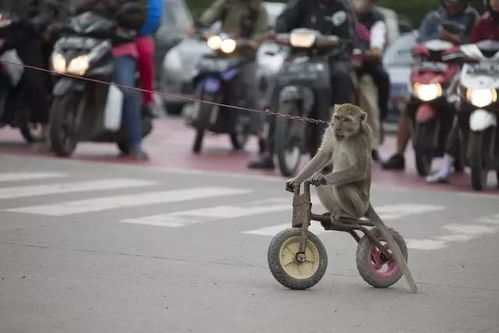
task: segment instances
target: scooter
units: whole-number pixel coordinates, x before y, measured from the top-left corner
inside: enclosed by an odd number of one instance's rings
[[[252,116],[246,112],[221,105],[233,105],[240,106],[245,104],[241,101],[245,97],[230,96],[229,92],[234,90],[229,90],[245,61],[240,55],[246,46],[246,41],[242,39],[236,40],[224,33],[215,34],[203,33],[202,37],[213,52],[203,56],[198,65],[198,75],[194,78],[195,86],[195,96],[197,100],[185,114],[187,124],[196,130],[192,151],[197,154],[201,152],[206,132],[229,135],[232,146],[235,150],[244,149],[249,136],[256,133]]]
[[[269,244],[267,255],[268,263],[271,273],[278,282],[289,289],[304,290],[312,287],[320,281],[326,270],[328,261],[326,249],[318,237],[308,230],[311,221],[318,221],[325,230],[346,232],[350,234],[358,244],[356,255],[356,261],[358,272],[367,283],[377,288],[386,288],[396,283],[403,276],[403,271],[397,262],[384,232],[373,222],[366,219],[357,219],[343,217],[333,223],[329,213],[321,215],[312,213],[311,192],[310,193],[311,181],[305,181],[303,194],[299,191],[301,186],[294,187],[292,228],[286,229],[277,234]],[[407,246],[402,236],[393,229],[389,229],[385,232],[392,236],[406,262],[408,255]],[[364,235],[359,237],[359,232]]]
[[[277,34],[275,38],[276,43],[288,46],[290,49],[282,67],[276,76],[273,103],[273,109],[287,117],[278,116],[275,120],[274,143],[274,151],[277,156],[281,173],[284,177],[293,177],[299,169],[303,155],[307,153],[313,156],[319,147],[325,127],[318,124],[322,121],[327,122],[329,118],[329,110],[331,103],[330,92],[331,88],[329,65],[329,58],[341,55],[345,50],[346,42],[342,41],[336,36],[323,35],[314,29],[294,29],[291,33]],[[305,117],[319,120],[319,122],[307,123],[294,119],[292,117]]]
[[[499,137],[497,129],[497,114],[499,110],[498,92],[499,88],[499,41],[483,41],[477,44],[462,45],[457,53],[448,57],[465,62],[459,79],[458,93],[459,98],[457,115],[464,143],[468,143],[464,152],[464,164],[471,168],[471,185],[474,190],[481,190],[486,187],[488,171],[495,170],[499,178]]]
[[[413,136],[413,145],[415,153],[416,168],[420,176],[426,176],[431,172],[432,160],[436,157],[440,157],[444,154],[446,138],[450,130],[455,112],[454,104],[452,102],[452,92],[455,82],[455,78],[460,70],[460,64],[445,62],[442,57],[455,46],[450,42],[437,39],[418,44],[413,51],[415,62],[411,75],[412,97],[409,102],[413,107],[409,108],[409,116],[412,122]],[[444,29],[451,31],[456,30],[452,24],[443,24]]]
[[[111,51],[112,47],[109,37],[116,28],[115,23],[92,12],[86,12],[73,18],[63,37],[56,42],[51,60],[54,71],[61,74],[53,90],[53,102],[51,111],[50,136],[53,149],[58,156],[70,156],[74,151],[78,143],[82,141],[107,142],[116,142],[119,149],[125,155],[130,152],[126,132],[121,126],[121,117],[123,93],[118,86],[99,83],[91,80],[112,82],[114,67]],[[148,114],[142,113],[143,136],[148,135],[152,129],[152,119]],[[126,30],[122,30],[122,37],[133,40],[133,35],[128,36]]]
[[[17,30],[18,28],[13,20],[6,15],[0,14],[0,30],[5,37],[0,39],[0,49],[3,49],[0,55],[0,128],[7,126],[14,128],[18,128],[24,139],[29,143],[37,142],[42,140],[41,125],[34,120],[36,110],[31,110],[26,102],[27,100],[23,78],[24,69],[15,49],[7,47],[3,48],[4,45],[14,46],[16,41],[14,38],[19,35]],[[12,41],[7,39],[14,39]]]

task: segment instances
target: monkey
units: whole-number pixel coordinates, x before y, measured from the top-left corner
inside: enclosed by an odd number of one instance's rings
[[[359,107],[349,103],[333,106],[331,124],[326,130],[321,144],[316,155],[312,158],[298,175],[286,182],[286,190],[293,192],[296,187],[311,177],[312,184],[317,186],[317,191],[320,201],[331,213],[331,220],[335,222],[343,218],[358,219],[366,216],[381,231],[390,248],[395,259],[404,274],[412,292],[417,292],[417,287],[400,250],[391,233],[375,211],[370,202],[372,133],[367,121],[367,114]]]
[[[333,217],[341,217],[360,218],[364,216],[367,211],[370,199],[372,133],[367,121],[367,114],[358,107],[351,104],[342,104],[333,107],[330,125],[326,130],[317,153],[296,177],[287,182],[288,189],[300,184],[311,177],[313,185],[318,185],[317,192],[321,203],[331,212]]]

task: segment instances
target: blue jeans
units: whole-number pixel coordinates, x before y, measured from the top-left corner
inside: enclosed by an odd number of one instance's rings
[[[121,89],[124,94],[123,105],[122,127],[127,134],[127,140],[132,151],[137,152],[141,151],[142,129],[141,104],[141,98],[139,92],[126,89]],[[136,59],[130,56],[123,56],[114,59],[114,64],[115,68],[114,79],[115,83],[132,87],[135,87]]]

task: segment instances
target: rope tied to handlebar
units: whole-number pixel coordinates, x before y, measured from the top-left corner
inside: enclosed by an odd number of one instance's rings
[[[143,93],[153,93],[161,96],[179,98],[188,101],[202,103],[242,111],[261,113],[272,116],[285,118],[292,120],[307,122],[312,124],[329,126],[329,122],[322,120],[308,117],[296,116],[278,112],[271,111],[269,108],[262,110],[227,104],[214,102],[188,96],[160,91],[153,89],[154,90],[149,90],[131,86],[85,77],[68,73],[61,73],[54,70],[23,64],[22,64],[0,59],[0,63],[21,67],[30,70],[35,70],[51,74],[89,82],[111,86],[112,85],[120,88]]]

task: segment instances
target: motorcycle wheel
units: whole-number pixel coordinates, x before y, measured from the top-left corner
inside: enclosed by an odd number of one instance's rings
[[[276,117],[275,141],[275,152],[277,156],[281,173],[284,177],[293,177],[297,172],[301,162],[303,142],[305,133],[304,128],[305,124],[303,122],[282,117]],[[293,104],[279,110],[279,112],[290,115],[298,115],[296,105]]]
[[[39,124],[30,123],[29,121],[24,121],[19,125],[19,130],[21,134],[27,143],[32,143],[39,142],[43,141],[44,138],[41,132],[41,125]]]
[[[52,147],[57,156],[66,157],[70,156],[74,151],[78,142],[78,113],[79,105],[81,102],[81,96],[76,92],[71,91],[64,95],[54,97],[53,105],[51,111],[51,115],[50,136]]]
[[[471,154],[470,158],[471,172],[471,184],[473,189],[477,191],[483,190],[486,186],[488,170],[487,166],[488,164],[488,151],[490,143],[491,129],[477,132],[471,132],[470,137]]]
[[[301,228],[291,228],[282,231],[273,238],[269,246],[267,254],[268,264],[271,272],[275,279],[282,285],[290,289],[297,290],[304,290],[312,287],[320,281],[326,271],[328,259],[326,250],[318,237],[307,230],[307,239],[305,253],[305,262],[299,262],[297,256],[299,252],[301,236]]]
[[[397,264],[394,260],[386,257],[371,241],[365,234],[361,239],[358,245],[356,255],[356,262],[358,271],[362,278],[369,284],[376,288],[386,288],[396,283],[401,278],[403,274]],[[403,256],[407,262],[408,254],[407,247],[405,242],[401,235],[392,229],[389,230],[399,246]],[[375,238],[380,241],[383,246],[387,249],[389,253],[391,252],[387,242],[385,241],[381,231],[377,229],[374,229],[370,231]]]
[[[234,150],[243,150],[249,138],[250,134],[250,125],[246,118],[239,117],[239,118],[236,125],[235,132],[230,134],[230,138],[232,146]]]
[[[193,153],[198,154],[201,152],[205,133],[208,129],[210,124],[210,119],[212,114],[213,104],[207,103],[195,102],[200,103],[198,116],[195,122],[196,133],[192,150],[193,150]],[[204,101],[213,102],[217,102],[216,95],[203,95],[202,98]]]
[[[433,146],[428,147],[428,140],[434,137],[436,132],[437,134],[439,130],[438,128],[438,124],[435,120],[428,123],[418,124],[416,126],[414,142],[416,168],[419,175],[422,176],[427,176],[431,171],[432,162],[433,158]]]

